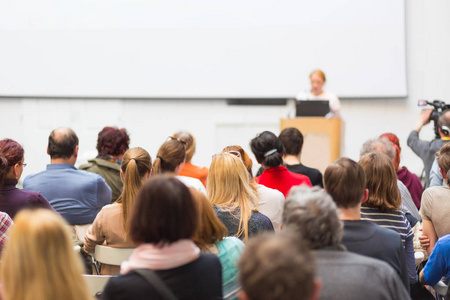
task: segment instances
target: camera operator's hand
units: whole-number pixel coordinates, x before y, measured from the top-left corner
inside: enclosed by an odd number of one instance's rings
[[[432,109],[428,109],[426,110],[422,110],[420,114],[415,127],[414,128],[415,131],[420,132],[420,131],[422,127],[430,122],[430,117],[433,110]]]

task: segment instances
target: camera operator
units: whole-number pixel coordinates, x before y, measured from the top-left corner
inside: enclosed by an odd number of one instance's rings
[[[422,127],[430,122],[430,117],[433,111],[432,109],[421,111],[415,127],[411,132],[407,140],[407,144],[413,151],[416,154],[422,159],[425,171],[425,184],[424,188],[428,188],[430,181],[430,170],[435,158],[435,154],[444,144],[450,140],[450,134],[449,130],[450,126],[450,109],[443,112],[438,121],[438,130],[440,138],[437,138],[431,141],[420,140],[419,133]]]

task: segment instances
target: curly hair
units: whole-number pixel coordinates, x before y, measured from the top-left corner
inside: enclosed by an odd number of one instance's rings
[[[125,128],[119,129],[115,127],[105,127],[98,133],[97,147],[96,147],[99,155],[103,155],[108,154],[108,155],[117,156],[122,155],[128,150],[129,146],[130,138]]]

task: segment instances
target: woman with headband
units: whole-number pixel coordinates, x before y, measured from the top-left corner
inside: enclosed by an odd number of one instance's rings
[[[292,186],[305,184],[310,187],[312,186],[309,178],[303,175],[290,172],[283,164],[283,155],[285,150],[283,145],[276,135],[269,131],[264,131],[256,136],[250,143],[251,149],[254,154],[256,159],[262,166],[264,170],[260,176],[255,178],[256,182],[270,188],[278,190],[286,197],[288,194]]]

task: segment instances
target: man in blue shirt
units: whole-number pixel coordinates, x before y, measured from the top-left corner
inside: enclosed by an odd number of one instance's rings
[[[78,138],[74,131],[68,128],[59,128],[52,131],[49,137],[47,152],[50,155],[51,161],[46,170],[39,173],[27,176],[24,181],[24,189],[39,192],[47,199],[52,207],[71,225],[79,225],[88,224],[93,222],[97,214],[104,205],[111,203],[111,190],[102,177],[99,175],[85,171],[78,170],[74,165],[77,159],[78,153]]]
[[[427,285],[434,286],[440,281],[442,277],[446,277],[447,283],[450,279],[450,235],[445,235],[438,240],[424,268],[419,275],[419,279],[423,285]]]

